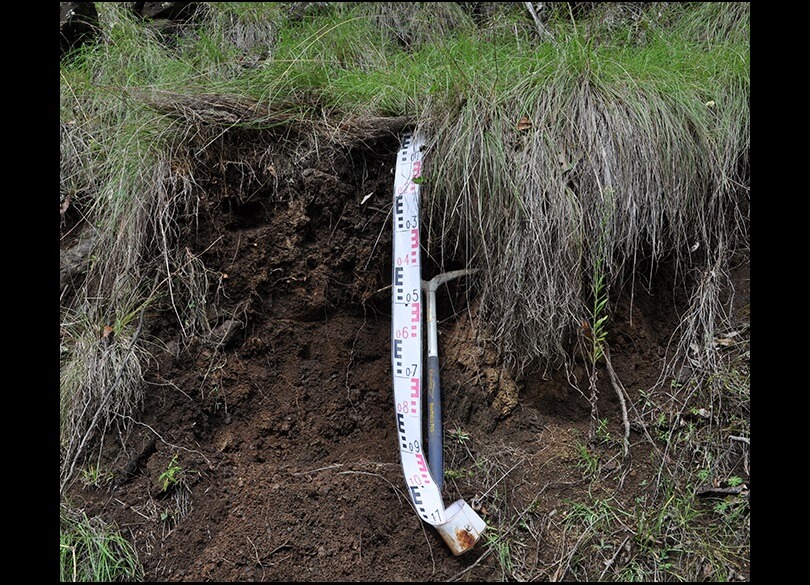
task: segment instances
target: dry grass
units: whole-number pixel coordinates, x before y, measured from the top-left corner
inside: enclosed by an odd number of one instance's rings
[[[120,320],[114,325],[102,325],[81,319],[76,323],[63,323],[63,335],[72,339],[62,339],[68,349],[62,363],[60,381],[61,416],[60,421],[62,462],[60,477],[60,490],[75,476],[88,448],[95,447],[111,431],[125,435],[130,427],[123,421],[137,410],[143,399],[142,362],[145,356],[138,338],[141,331],[143,311],[135,328],[123,328]]]

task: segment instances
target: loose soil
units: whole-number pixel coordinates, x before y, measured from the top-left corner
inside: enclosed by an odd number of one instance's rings
[[[488,554],[484,538],[465,555],[453,556],[434,528],[421,522],[410,506],[400,465],[392,397],[390,345],[391,203],[397,137],[392,135],[345,148],[328,157],[306,157],[284,169],[249,157],[247,164],[200,160],[200,214],[188,221],[180,247],[206,264],[209,280],[208,315],[213,335],[186,338],[170,309],[147,312],[143,334],[154,354],[146,372],[148,384],[138,420],[129,436],[107,436],[102,463],[115,474],[111,483],[92,487],[77,480],[66,494],[72,504],[115,523],[135,545],[149,581],[496,581],[506,578],[495,554]],[[562,369],[535,373],[516,379],[501,368],[498,354],[476,338],[469,323],[477,316],[473,288],[462,278],[438,291],[447,478],[444,495],[446,505],[462,497],[488,522],[491,535],[520,514],[533,531],[532,549],[523,551],[524,565],[506,577],[546,580],[562,577],[557,560],[564,542],[557,520],[568,502],[589,489],[578,460],[577,445],[586,440],[591,422],[590,404]],[[651,274],[641,274],[631,297],[630,288],[613,292],[609,342],[615,371],[634,400],[640,390],[654,388],[686,298],[665,263]],[[640,431],[634,425],[630,463],[622,468],[617,445],[597,447],[606,476],[604,487],[629,508],[658,470]],[[623,433],[619,403],[604,368],[599,377],[599,414],[614,437]],[[748,305],[748,262],[734,274],[737,306]],[[161,477],[174,457],[182,470],[181,483],[164,491]],[[224,147],[238,150],[246,137],[227,134]],[[433,277],[438,269],[424,254],[423,278]],[[586,392],[585,371],[577,367],[571,372]]]

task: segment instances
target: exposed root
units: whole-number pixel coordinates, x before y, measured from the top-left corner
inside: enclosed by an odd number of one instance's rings
[[[629,449],[629,444],[630,426],[625,397],[626,391],[615,373],[610,356],[610,352],[607,342],[604,345],[604,353],[605,361],[612,385],[619,399],[621,407],[624,427],[623,450],[623,456],[625,459],[630,456]]]

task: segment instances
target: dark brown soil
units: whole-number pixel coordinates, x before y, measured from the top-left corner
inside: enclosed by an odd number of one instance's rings
[[[107,438],[103,462],[116,474],[112,484],[93,487],[76,482],[67,494],[73,504],[116,523],[135,545],[149,581],[388,581],[503,580],[503,569],[483,540],[465,555],[454,557],[433,527],[421,522],[410,506],[400,465],[393,408],[390,351],[391,198],[397,137],[370,141],[313,163],[247,175],[236,164],[207,167],[201,187],[204,197],[197,224],[190,221],[181,245],[200,258],[209,271],[208,312],[214,335],[185,342],[170,310],[152,310],[145,325],[155,357],[148,364],[146,399],[131,436]],[[445,504],[464,498],[487,521],[493,534],[519,512],[537,528],[537,550],[525,550],[527,577],[545,581],[559,576],[560,535],[552,518],[589,486],[577,464],[577,444],[586,439],[591,421],[589,402],[561,370],[532,374],[515,381],[499,368],[498,355],[477,345],[467,323],[475,310],[474,295],[462,278],[439,291],[440,345],[446,438],[446,468],[458,472],[446,480]],[[655,386],[685,298],[665,265],[633,292],[615,291],[609,341],[615,370],[632,397]],[[604,487],[629,506],[655,472],[644,438],[634,430],[630,468],[608,476]],[[600,372],[600,411],[614,436],[622,435],[620,408],[606,371]],[[183,471],[182,482],[164,492],[161,477],[174,457]],[[747,263],[736,279],[739,303],[747,303]],[[619,450],[615,445],[601,448],[607,470]],[[583,390],[587,387],[584,371],[574,371]],[[452,438],[456,428],[470,436],[464,441]],[[437,267],[425,265],[423,278],[430,278]]]

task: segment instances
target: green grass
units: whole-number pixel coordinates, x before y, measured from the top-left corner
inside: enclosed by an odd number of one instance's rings
[[[116,526],[109,524],[98,518],[88,518],[83,511],[72,509],[63,503],[60,510],[60,582],[98,582],[143,581],[143,571],[134,548],[121,534]]]
[[[568,542],[564,558],[565,574],[576,581],[624,581],[643,582],[678,581],[725,581],[735,574],[745,574],[750,553],[750,512],[746,501],[740,498],[713,503],[701,501],[695,496],[692,483],[677,485],[671,482],[656,496],[642,496],[631,502],[618,501],[622,494],[598,496],[594,494],[588,501],[572,501],[562,523]]]

